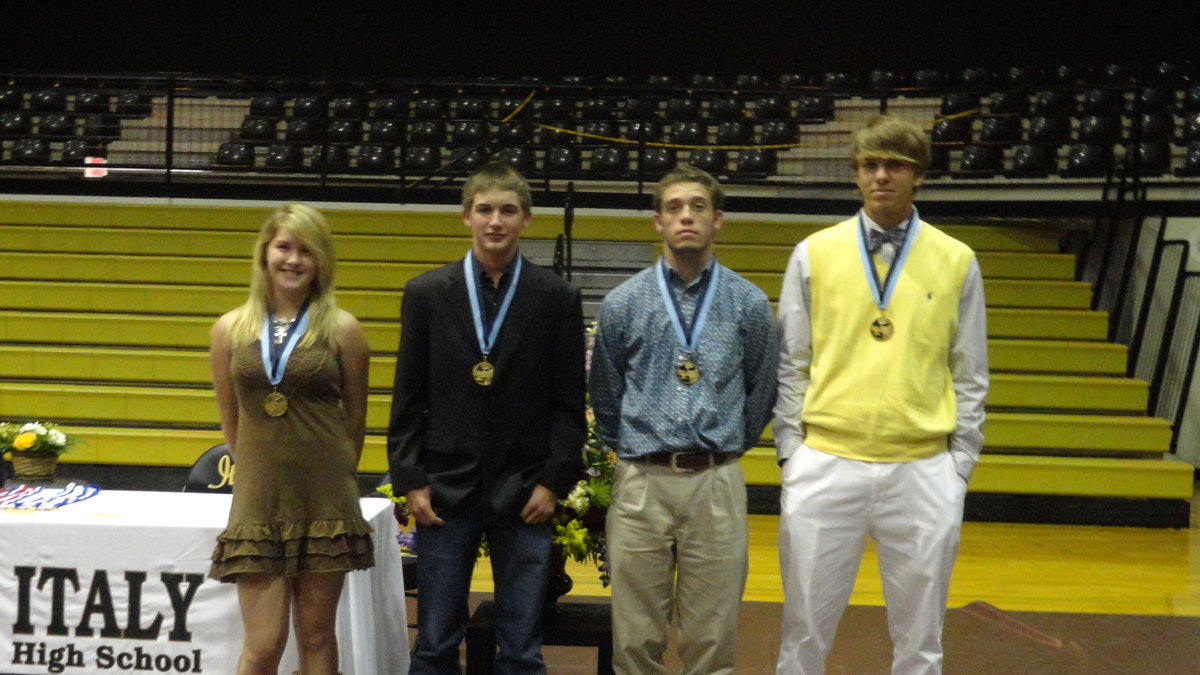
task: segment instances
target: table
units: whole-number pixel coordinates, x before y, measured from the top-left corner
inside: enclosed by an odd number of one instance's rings
[[[582,603],[558,602],[556,611],[549,611],[544,618],[543,645],[596,647],[598,651],[597,658],[597,674],[608,675],[613,674],[612,659],[611,605],[607,603]],[[483,601],[469,619],[466,631],[467,656],[466,661],[466,672],[470,675],[491,673],[496,649],[494,622],[495,605],[493,601]]]
[[[103,491],[91,499],[50,512],[0,511],[0,668],[7,673],[86,672],[147,672],[228,674],[234,672],[243,634],[235,587],[206,577],[216,536],[226,525],[231,496],[215,494]],[[409,651],[402,564],[391,503],[384,499],[361,499],[364,516],[374,529],[376,567],[348,574],[337,617],[341,671],[346,675],[372,675],[407,672]],[[280,668],[283,673],[297,668],[293,637]]]

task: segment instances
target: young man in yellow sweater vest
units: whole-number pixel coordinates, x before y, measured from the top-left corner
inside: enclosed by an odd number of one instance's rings
[[[913,200],[930,159],[929,141],[921,128],[891,115],[875,117],[851,137],[851,160],[864,205],[856,216],[799,242],[790,258],[778,306],[781,354],[774,434],[782,475],[780,546],[785,601],[778,674],[822,673],[839,621],[850,597],[867,536],[876,541],[892,640],[894,673],[941,673],[941,637],[951,571],[956,556],[967,484],[982,445],[983,406],[988,384],[985,305],[979,268],[971,249],[919,219]]]

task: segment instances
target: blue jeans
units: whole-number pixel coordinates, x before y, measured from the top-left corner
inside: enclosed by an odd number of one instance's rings
[[[542,614],[551,540],[550,524],[528,525],[516,518],[486,522],[475,513],[455,513],[450,515],[440,514],[446,524],[439,526],[418,527],[417,539],[418,593],[418,632],[409,672],[413,674],[460,674],[459,651],[468,618],[468,598],[472,573],[482,533],[487,532],[495,590],[495,628],[499,652],[495,662],[495,673],[546,673],[542,656]]]

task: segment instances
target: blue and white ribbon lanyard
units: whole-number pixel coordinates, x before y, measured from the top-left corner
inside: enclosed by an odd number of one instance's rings
[[[264,398],[264,411],[272,417],[280,417],[286,413],[289,403],[286,395],[278,391],[278,386],[282,381],[289,357],[307,327],[309,317],[307,313],[308,305],[307,300],[300,309],[281,351],[276,358],[272,357],[271,343],[272,337],[271,317],[265,315],[261,339],[261,356],[268,380],[274,389]]]
[[[885,278],[881,284],[870,250],[867,244],[867,233],[862,211],[858,213],[857,241],[863,269],[872,298],[880,311],[880,316],[874,319],[868,330],[874,339],[881,342],[889,340],[894,335],[895,325],[885,314],[899,279],[900,274],[916,236],[916,231],[919,226],[919,219],[915,206],[905,226],[905,235],[903,243],[899,248]]]
[[[487,359],[494,346],[514,296],[521,273],[522,259],[520,255],[516,256],[512,277],[496,314],[485,332],[484,314],[480,305],[473,251],[468,251],[464,260],[465,275],[474,325],[482,360],[472,367],[472,377],[479,386],[487,387],[492,385],[495,373],[494,367]]]
[[[27,510],[52,510],[91,498],[101,490],[95,484],[81,484],[72,482],[60,489],[46,489],[41,486],[19,485],[0,492],[0,509]]]
[[[678,301],[668,284],[666,276],[666,260],[662,258],[657,266],[656,278],[670,322],[683,351],[677,360],[676,369],[677,378],[686,385],[692,385],[699,380],[701,372],[696,361],[696,355],[706,318],[713,301],[718,283],[720,266],[714,261],[711,267],[711,275],[692,324],[685,329]]]

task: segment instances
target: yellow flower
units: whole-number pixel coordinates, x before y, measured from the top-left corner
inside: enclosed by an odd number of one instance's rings
[[[25,450],[32,446],[37,441],[37,435],[32,432],[25,432],[15,437],[13,441],[13,449],[20,451]]]

